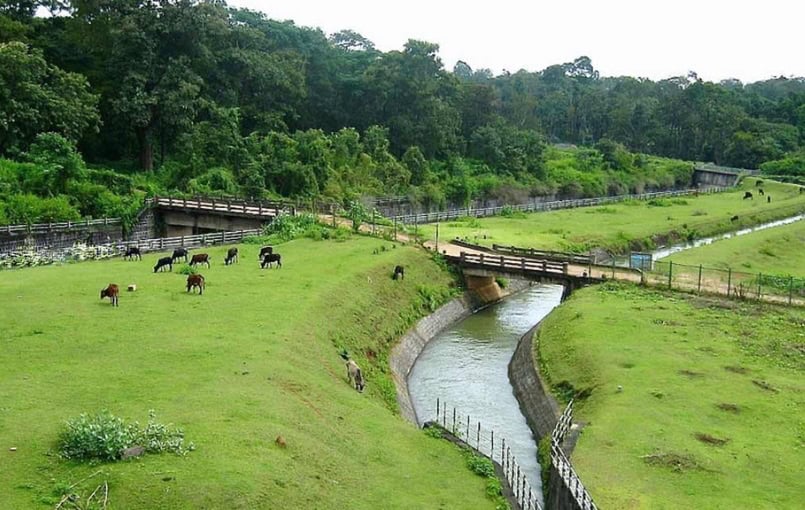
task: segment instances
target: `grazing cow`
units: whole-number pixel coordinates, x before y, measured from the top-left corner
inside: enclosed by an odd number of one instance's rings
[[[205,285],[205,281],[204,277],[200,274],[192,274],[188,275],[187,282],[187,292],[190,292],[192,289],[197,287],[199,290],[199,295],[202,295]]]
[[[394,269],[393,276],[393,280],[402,279],[400,280],[404,279],[404,267],[400,265],[396,265]]]
[[[266,265],[270,268],[273,263],[276,262],[278,266],[278,268],[282,268],[281,259],[281,255],[277,253],[271,253],[265,255],[261,263],[261,269],[265,269]]]
[[[757,180],[756,181],[756,187],[758,187],[763,184],[763,180],[759,179]]]
[[[263,259],[265,255],[269,254],[273,254],[273,247],[271,246],[266,246],[261,248],[259,255],[259,259]]]
[[[197,264],[206,264],[209,269],[210,265],[210,259],[209,255],[205,253],[199,254],[194,254],[191,259],[190,264],[191,267]]]
[[[140,260],[141,260],[141,252],[139,247],[133,246],[129,246],[131,247],[127,247],[124,257],[125,259],[132,260],[136,257]]]
[[[771,203],[772,200],[770,195],[767,195],[767,203]]]
[[[765,194],[763,189],[761,188],[760,187],[758,191],[760,196],[764,196],[764,194]]]
[[[189,251],[185,248],[184,247],[175,249],[174,250],[171,258],[173,263],[174,262],[180,258],[184,258],[184,261],[187,262],[188,252]]]
[[[739,220],[739,216],[738,215],[734,215],[730,220],[731,222],[735,222]]]
[[[747,191],[746,191],[744,196],[743,199],[753,199],[753,195],[751,192]]]
[[[354,382],[354,388],[360,392],[363,392],[365,386],[365,382],[360,368],[354,360],[349,359],[346,363],[348,381],[351,386]]]
[[[119,292],[119,288],[117,284],[110,283],[107,288],[100,290],[100,299],[103,299],[107,297],[110,298],[111,304],[115,307],[119,306],[118,300]]]
[[[234,247],[228,250],[225,260],[225,265],[229,265],[236,261],[239,262],[238,252],[238,248]]]
[[[164,257],[159,259],[158,259],[157,263],[154,267],[154,273],[160,270],[164,271],[164,267],[168,267],[170,272],[172,269],[173,258],[169,257]]]

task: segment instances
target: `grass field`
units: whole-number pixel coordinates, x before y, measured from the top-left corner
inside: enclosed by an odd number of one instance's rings
[[[747,272],[758,272],[766,274],[790,275],[798,277],[805,277],[805,220],[720,241],[707,245],[677,253],[662,260],[681,264],[698,265],[720,269],[729,269]]]
[[[224,247],[210,249],[214,267],[201,270],[208,282],[204,296],[184,292],[185,275],[150,271],[159,254],[149,253],[141,263],[112,260],[0,272],[0,466],[1,508],[53,508],[65,486],[84,494],[108,480],[111,508],[277,509],[494,508],[485,494],[486,481],[467,469],[461,453],[452,445],[424,435],[393,412],[393,384],[386,372],[389,345],[418,317],[430,313],[423,302],[447,298],[452,279],[421,251],[364,237],[345,242],[298,240],[279,246],[284,268],[259,270],[256,245],[241,245],[240,264],[223,266]],[[159,421],[178,425],[198,448],[184,457],[166,454],[110,464],[87,465],[64,461],[54,454],[57,435],[67,418],[103,409],[142,423],[153,408]],[[368,373],[367,391],[361,395],[346,383],[344,365],[337,350],[346,346]],[[135,293],[122,293],[118,309],[99,299],[99,290],[110,282],[139,285]],[[392,282],[390,273],[395,264],[406,265],[405,281]],[[286,439],[287,449],[274,445],[278,434]],[[373,255],[382,244],[390,249]]]
[[[573,464],[600,508],[619,509],[707,508],[784,509],[801,508],[805,485],[801,470],[805,443],[805,311],[797,309],[776,308],[700,299],[680,294],[667,294],[635,287],[606,284],[578,291],[545,320],[536,342],[541,370],[560,395],[590,394],[577,400],[575,421],[586,423],[572,457]]]
[[[702,237],[797,214],[805,209],[805,194],[800,194],[797,186],[766,181],[761,185],[774,200],[770,203],[758,196],[753,200],[742,200],[744,190],[752,190],[757,196],[755,179],[747,178],[740,189],[724,193],[647,201],[634,201],[603,206],[527,214],[515,213],[511,215],[477,219],[472,217],[439,225],[439,235],[442,242],[459,237],[484,245],[501,244],[542,249],[581,252],[597,247],[620,253],[633,249],[651,249],[657,244]],[[426,239],[435,239],[435,225],[426,225],[418,228]],[[739,216],[738,221],[730,221],[733,216]]]

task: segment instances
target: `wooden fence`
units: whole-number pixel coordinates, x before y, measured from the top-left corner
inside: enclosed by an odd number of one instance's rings
[[[486,457],[499,465],[503,472],[505,479],[513,493],[514,499],[520,510],[542,510],[540,494],[534,491],[529,482],[525,471],[521,469],[511,451],[511,446],[506,444],[505,438],[491,429],[485,430],[479,421],[473,421],[469,415],[460,415],[454,406],[450,411],[445,403],[437,398],[435,423],[452,433],[477,453]],[[539,473],[533,473],[534,476],[539,477]]]
[[[463,217],[483,217],[501,215],[504,211],[535,212],[569,208],[584,207],[615,203],[627,200],[647,200],[683,196],[693,194],[706,194],[718,192],[724,189],[720,187],[709,187],[700,189],[691,189],[613,196],[567,200],[509,205],[486,208],[462,208],[439,212],[403,215],[392,218],[404,224],[420,224],[451,220]]]
[[[569,429],[572,422],[572,413],[573,401],[571,400],[568,404],[557,422],[551,436],[551,463],[559,475],[566,489],[573,497],[580,510],[598,510],[590,495],[562,449],[562,444]]]
[[[165,238],[158,238],[134,241],[122,242],[115,245],[122,250],[133,245],[144,251],[159,251],[181,247],[200,246],[214,244],[226,244],[240,242],[246,237],[260,235],[262,231],[259,229],[231,231]]]

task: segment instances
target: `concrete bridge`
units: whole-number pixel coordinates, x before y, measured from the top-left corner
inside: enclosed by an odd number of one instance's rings
[[[727,167],[710,164],[698,164],[694,167],[693,180],[693,185],[700,187],[714,186],[723,187],[731,187],[737,185],[739,178],[743,175],[757,175],[759,171],[755,170]]]
[[[253,201],[200,197],[190,199],[166,197],[154,197],[145,204],[153,216],[151,220],[155,236],[175,237],[225,231],[236,231],[262,228],[264,224],[272,222],[279,214],[296,215],[294,206],[279,202]]]

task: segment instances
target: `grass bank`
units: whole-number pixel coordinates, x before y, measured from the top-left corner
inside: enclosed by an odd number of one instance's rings
[[[571,459],[601,509],[698,508],[798,508],[805,486],[801,474],[802,451],[805,444],[803,421],[805,311],[709,300],[613,284],[607,284],[578,291],[543,322],[536,346],[540,368],[561,400],[580,394],[574,419],[586,423]]]
[[[677,253],[662,260],[681,264],[698,265],[720,269],[731,269],[740,271],[778,274],[799,277],[805,276],[805,220],[724,240],[707,245]]]
[[[439,225],[440,240],[445,241],[458,237],[489,246],[495,243],[542,249],[585,252],[593,248],[602,248],[615,253],[624,253],[630,250],[644,250],[684,240],[700,238],[794,215],[805,211],[805,194],[799,194],[799,186],[765,181],[761,186],[772,198],[771,204],[758,195],[754,179],[745,179],[741,187],[733,191],[715,194],[646,201],[632,201],[603,206],[526,214],[520,213],[488,218],[468,218]],[[435,225],[428,225],[419,228],[427,239],[435,239]],[[754,200],[742,200],[745,190],[751,190],[755,195]]]
[[[0,345],[0,487],[4,487],[3,508],[52,508],[66,487],[78,483],[73,490],[85,495],[104,480],[108,481],[110,504],[116,508],[406,508],[494,508],[485,495],[486,481],[466,469],[462,454],[451,445],[425,435],[394,414],[393,388],[385,360],[391,343],[415,320],[450,293],[451,278],[421,251],[364,237],[345,242],[298,240],[279,246],[284,268],[259,270],[256,245],[240,245],[240,264],[223,266],[224,248],[210,248],[213,268],[201,270],[208,282],[204,296],[184,292],[185,275],[151,272],[158,253],[147,254],[141,263],[113,260],[0,272],[0,324],[4,325]],[[143,423],[153,408],[159,421],[180,426],[198,449],[183,457],[166,454],[111,464],[87,465],[64,461],[54,455],[56,437],[66,418],[103,409]],[[337,352],[345,346],[367,371],[368,389],[360,395],[346,383],[344,365]],[[99,290],[110,282],[139,285],[136,293],[122,293],[118,309],[99,299]],[[406,266],[405,281],[391,281],[391,269],[398,263]],[[285,437],[287,448],[275,445],[277,435]]]

